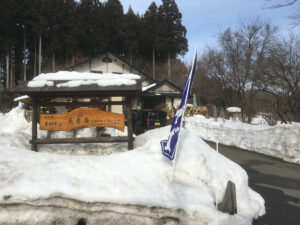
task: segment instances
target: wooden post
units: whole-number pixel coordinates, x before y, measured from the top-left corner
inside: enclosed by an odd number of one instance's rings
[[[127,96],[126,98],[127,106],[127,120],[128,136],[128,150],[132,150],[133,148],[133,133],[132,116],[132,110],[131,97]]]
[[[32,146],[31,147],[32,151],[37,151],[37,142],[36,144],[37,138],[37,131],[38,115],[38,106],[37,101],[34,97],[32,100],[32,105],[33,109],[32,114],[32,143],[31,141]]]

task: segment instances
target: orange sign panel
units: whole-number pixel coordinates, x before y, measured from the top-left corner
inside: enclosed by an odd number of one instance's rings
[[[121,131],[124,131],[125,122],[125,118],[123,114],[120,114],[109,112],[104,111],[97,108],[78,108],[68,113],[62,114],[40,114],[40,130],[53,130],[68,131],[80,128],[93,127],[110,127],[115,128]]]

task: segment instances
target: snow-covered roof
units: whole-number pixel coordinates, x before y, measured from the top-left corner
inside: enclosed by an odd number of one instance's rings
[[[228,107],[226,110],[229,112],[239,112],[240,113],[241,112],[241,108],[237,107]]]
[[[23,95],[14,99],[15,102],[20,101],[25,99],[29,99],[30,97],[27,95]]]
[[[157,83],[153,83],[149,85],[142,88],[143,93],[145,91],[146,91],[151,88],[157,85],[155,84]]]
[[[34,78],[33,80],[28,83],[28,87],[35,87],[54,86],[56,81],[62,81],[55,85],[59,88],[62,87],[76,87],[88,85],[109,86],[132,85],[136,84],[136,80],[140,80],[142,78],[138,75],[132,74],[117,74],[107,73],[105,74],[87,73],[88,72],[82,73],[74,71],[61,71],[54,73],[43,73]]]
[[[142,90],[142,80],[140,76],[135,74],[118,74],[108,73],[104,74],[88,73],[83,73],[72,71],[61,71],[54,73],[50,73],[40,74],[27,84],[21,84],[15,88],[14,92],[20,94],[39,97],[39,96],[45,96],[65,97],[67,96],[71,97],[76,96],[114,96],[137,95],[141,94]]]

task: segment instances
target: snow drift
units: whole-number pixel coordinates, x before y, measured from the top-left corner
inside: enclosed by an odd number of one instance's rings
[[[284,124],[278,124],[274,126],[270,126],[265,124],[255,125],[246,124],[238,121],[218,119],[216,122],[213,118],[208,119],[203,116],[197,115],[192,117],[186,118],[186,128],[193,131],[197,135],[206,140],[232,146],[280,158],[286,161],[300,164],[300,123]]]
[[[30,126],[23,117],[23,110],[19,107],[7,114],[1,115],[0,132],[0,224],[76,224],[80,217],[84,217],[88,224],[207,224],[252,224],[252,219],[265,214],[264,201],[261,196],[248,187],[248,178],[246,172],[239,166],[210,148],[203,140],[188,130],[182,128],[176,167],[173,182],[170,182],[171,166],[161,153],[160,140],[167,138],[170,127],[152,130],[135,138],[135,150],[106,155],[65,155],[46,152],[29,152]],[[214,203],[222,200],[228,179],[236,184],[238,214],[233,216],[217,211]],[[60,144],[55,147],[60,148]]]

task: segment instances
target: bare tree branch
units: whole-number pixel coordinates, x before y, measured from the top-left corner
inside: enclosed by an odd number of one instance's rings
[[[265,4],[265,7],[263,8],[271,9],[275,9],[279,8],[292,6],[296,4],[298,2],[300,2],[300,1],[296,0],[264,0]],[[297,8],[288,18],[292,20],[293,22],[291,25],[294,27],[292,28],[298,27],[296,26],[300,25],[300,17],[299,8]]]
[[[271,8],[272,9],[284,7],[290,6],[295,4],[298,0],[286,0],[288,1],[282,0],[265,0],[267,6],[269,3],[269,7],[268,5],[267,8]]]

